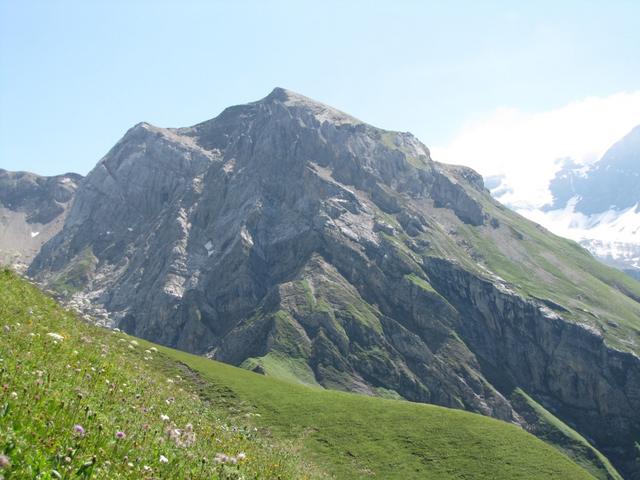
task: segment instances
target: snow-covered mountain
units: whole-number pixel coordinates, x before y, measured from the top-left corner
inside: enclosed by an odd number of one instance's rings
[[[603,212],[587,215],[578,210],[580,197],[574,195],[563,208],[545,211],[541,210],[531,210],[527,212],[527,216],[537,222],[542,224],[559,235],[576,240],[596,256],[606,263],[621,269],[631,271],[636,270],[640,276],[640,204],[635,204],[625,209],[610,208]]]
[[[580,164],[571,159],[563,159],[561,167],[548,186],[554,200],[544,208],[516,209],[522,214],[546,227],[557,234],[576,240],[604,262],[626,271],[640,280],[640,124],[609,149],[598,162],[588,165]],[[489,178],[487,184],[496,198],[501,199],[509,190],[500,177]]]

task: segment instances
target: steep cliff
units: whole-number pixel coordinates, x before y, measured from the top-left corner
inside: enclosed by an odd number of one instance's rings
[[[478,174],[467,168],[433,162],[428,149],[411,134],[381,130],[293,92],[277,89],[259,102],[228,108],[214,119],[189,128],[163,129],[143,123],[132,128],[96,166],[81,185],[62,231],[45,244],[28,273],[49,284],[69,283],[109,311],[116,325],[139,336],[272,375],[321,386],[464,408],[532,428],[520,403],[511,399],[518,388],[583,434],[630,478],[639,478],[636,443],[640,437],[640,302],[640,284],[596,262],[586,251],[505,209],[491,198]]]

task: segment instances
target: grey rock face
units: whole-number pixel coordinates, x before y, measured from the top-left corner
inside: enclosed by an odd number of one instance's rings
[[[70,205],[82,176],[73,173],[50,177],[45,177],[25,172],[11,172],[0,169],[0,263],[28,265],[44,243],[61,230]]]
[[[599,447],[618,452],[617,463],[631,472],[635,467],[629,453],[638,430],[639,361],[634,350],[621,353],[590,330],[575,326],[580,317],[566,319],[548,309],[558,302],[531,298],[497,276],[481,261],[489,242],[500,243],[509,261],[525,262],[527,235],[518,232],[524,219],[507,216],[485,189],[480,176],[468,168],[433,162],[428,149],[411,134],[379,130],[337,110],[279,88],[261,101],[226,109],[217,118],[188,128],[164,129],[141,123],[131,129],[96,166],[79,189],[63,230],[44,246],[28,272],[41,281],[73,283],[109,312],[120,328],[155,341],[269,374],[275,364],[302,382],[375,395],[387,395],[471,410],[526,426],[526,422],[508,399],[512,387],[520,386],[594,438]],[[614,290],[629,312],[640,312],[640,303]],[[610,433],[596,436],[594,419],[609,422]],[[591,275],[567,262],[559,267],[578,274]],[[538,269],[530,275],[538,283],[551,274]],[[602,283],[608,294],[616,288]],[[629,328],[640,331],[637,319]]]

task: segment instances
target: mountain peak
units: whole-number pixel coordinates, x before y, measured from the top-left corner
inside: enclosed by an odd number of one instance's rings
[[[320,121],[329,121],[334,123],[343,124],[347,123],[352,124],[360,124],[364,122],[342,111],[316,100],[293,91],[280,87],[275,87],[270,94],[256,103],[263,103],[267,104],[278,103],[283,105],[288,108],[305,110],[313,115]]]
[[[287,101],[290,97],[297,96],[302,96],[302,95],[287,89],[280,87],[276,87],[264,98],[270,100]]]
[[[311,105],[321,105],[327,108],[332,108],[318,101],[294,91],[280,87],[276,87],[264,98],[258,102],[271,102],[294,103],[301,103]]]

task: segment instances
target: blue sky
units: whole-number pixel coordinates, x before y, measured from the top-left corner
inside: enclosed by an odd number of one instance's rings
[[[131,125],[144,120],[159,126],[187,126],[215,116],[226,106],[262,98],[275,86],[286,87],[340,108],[379,127],[413,132],[444,156],[453,151],[450,160],[473,165],[473,158],[461,158],[454,145],[470,127],[495,120],[496,112],[508,110],[524,116],[556,111],[586,99],[640,91],[640,1],[523,1],[519,2],[305,1],[64,1],[0,0],[0,168],[54,174],[69,171],[87,173]]]

